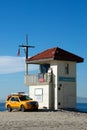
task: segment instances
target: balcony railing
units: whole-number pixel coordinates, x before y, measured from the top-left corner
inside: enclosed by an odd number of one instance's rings
[[[47,73],[43,74],[33,74],[25,75],[25,85],[29,86],[30,85],[35,85],[44,84],[42,85],[47,84],[48,84],[52,82],[52,75],[50,75]]]

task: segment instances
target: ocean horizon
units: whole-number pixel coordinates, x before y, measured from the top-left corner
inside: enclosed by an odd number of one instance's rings
[[[87,103],[77,103],[76,106],[76,110],[80,112],[84,112],[87,113]],[[6,111],[5,104],[5,102],[1,102],[0,105],[0,113],[2,111]]]

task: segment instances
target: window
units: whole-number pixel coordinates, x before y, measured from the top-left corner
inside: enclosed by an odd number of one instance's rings
[[[66,63],[65,66],[65,74],[69,74],[69,64]]]
[[[13,97],[12,96],[11,101],[19,101],[18,98]]]
[[[15,101],[19,102],[19,99],[17,98],[15,98]]]
[[[36,88],[35,91],[35,100],[39,101],[37,102],[42,102],[43,100],[43,89],[41,88]]]
[[[50,68],[50,64],[42,64],[40,65],[41,73],[47,73],[49,68]]]
[[[18,98],[22,101],[28,100],[32,100],[31,99],[29,96],[25,95]]]

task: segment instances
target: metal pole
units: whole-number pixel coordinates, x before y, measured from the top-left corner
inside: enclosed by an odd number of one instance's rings
[[[28,33],[26,36],[26,61],[28,57]],[[26,75],[28,75],[28,64],[26,62]]]
[[[28,58],[28,48],[34,48],[34,46],[29,46],[28,43],[28,33],[26,36],[26,45],[21,44],[23,45],[19,45],[19,47],[25,48],[26,52],[26,61]],[[26,62],[26,75],[28,75],[28,64]]]

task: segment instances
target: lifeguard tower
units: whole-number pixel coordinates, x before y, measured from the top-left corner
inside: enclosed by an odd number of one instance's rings
[[[25,77],[25,83],[28,87],[29,85],[29,94],[33,99],[38,101],[39,103],[39,107],[41,108],[54,109],[54,110],[62,108],[65,109],[71,108],[74,109],[76,108],[76,63],[84,62],[83,61],[84,59],[76,55],[62,49],[57,47],[49,49],[48,49],[30,58],[27,58],[26,60],[26,64],[38,64],[40,72],[37,74],[29,74],[27,73]]]

